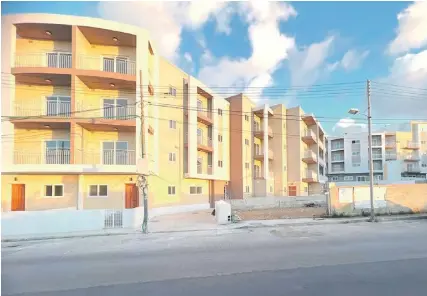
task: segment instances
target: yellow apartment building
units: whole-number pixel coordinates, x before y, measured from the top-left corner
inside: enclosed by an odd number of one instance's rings
[[[270,196],[282,196],[287,195],[287,161],[286,148],[287,144],[286,133],[286,108],[282,105],[277,105],[273,106],[265,105],[258,107],[244,94],[238,94],[227,99],[230,103],[230,127],[231,131],[230,136],[231,148],[230,155],[231,160],[229,196],[236,199],[253,196],[257,197]]]
[[[323,190],[323,184],[327,181],[326,174],[326,166],[325,155],[326,149],[325,134],[323,129],[313,114],[305,114],[303,110],[299,107],[295,107],[286,110],[287,140],[287,146],[288,172],[287,176],[288,182],[288,195],[306,195],[321,194]]]
[[[190,205],[207,205],[224,194],[224,187],[229,179],[229,103],[216,95],[199,81],[159,57],[155,46],[146,30],[136,27],[99,19],[61,15],[39,14],[23,14],[2,16],[2,71],[7,77],[2,85],[2,115],[8,118],[2,125],[2,211],[27,211],[65,208],[86,209],[118,209],[139,207],[142,203],[136,185],[137,169],[148,175],[150,207]]]

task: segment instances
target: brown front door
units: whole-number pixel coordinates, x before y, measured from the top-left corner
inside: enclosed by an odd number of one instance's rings
[[[23,184],[12,184],[12,196],[11,207],[11,211],[25,211],[25,185]]]
[[[296,196],[296,192],[297,190],[296,186],[289,186],[289,196]]]
[[[134,208],[139,206],[139,198],[138,189],[136,185],[137,184],[125,184],[125,208]]]

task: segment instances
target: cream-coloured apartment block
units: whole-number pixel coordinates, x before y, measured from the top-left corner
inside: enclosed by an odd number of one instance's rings
[[[325,153],[326,149],[325,134],[323,129],[320,124],[312,114],[305,114],[303,110],[299,107],[295,107],[286,110],[287,135],[287,148],[288,170],[287,178],[288,180],[288,195],[308,195],[321,194],[323,191],[323,184],[327,181],[326,174],[326,170]]]
[[[241,94],[228,98],[231,106],[230,118],[231,138],[231,144],[232,148],[230,152],[231,162],[231,176],[229,189],[231,198],[242,198],[252,196],[257,196],[261,197],[270,195],[281,196],[286,195],[287,185],[286,134],[286,119],[285,121],[286,108],[282,105],[277,105],[273,106],[265,105],[258,107],[244,94]]]
[[[147,31],[137,27],[99,19],[62,15],[38,14],[2,15],[2,71],[7,82],[2,84],[2,116],[10,119],[2,122],[2,210],[27,211],[60,208],[93,209],[117,209],[138,207],[143,204],[136,184],[138,172],[148,175],[149,207],[198,205],[205,206],[224,195],[224,187],[229,179],[229,103],[197,80],[159,57],[157,50]]]

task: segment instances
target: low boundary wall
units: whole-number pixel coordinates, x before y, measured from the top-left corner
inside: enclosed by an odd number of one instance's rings
[[[230,202],[232,206],[232,210],[246,210],[259,209],[282,208],[298,208],[305,207],[309,205],[313,205],[321,207],[326,207],[327,203],[326,195],[316,195],[314,196],[295,196],[277,197],[273,196],[261,197],[250,197],[243,199],[231,199]]]

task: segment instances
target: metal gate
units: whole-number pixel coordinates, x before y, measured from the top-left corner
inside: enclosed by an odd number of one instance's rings
[[[122,228],[123,226],[123,211],[119,210],[105,210],[104,224],[104,228],[106,229],[117,228]]]

